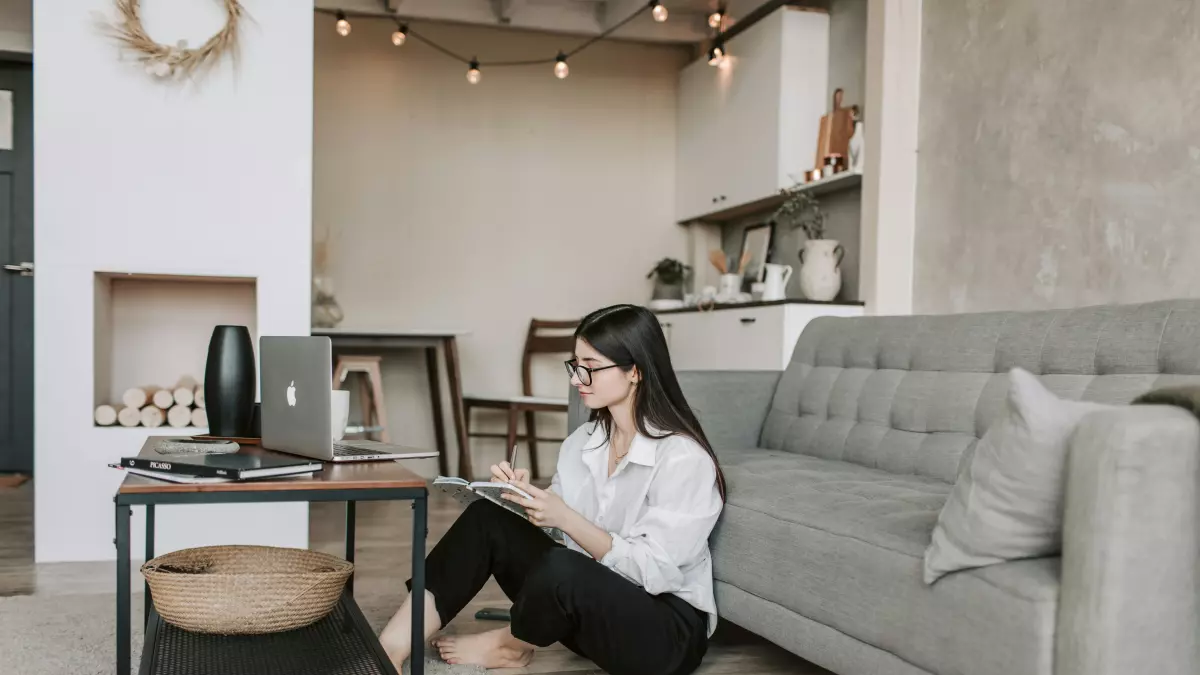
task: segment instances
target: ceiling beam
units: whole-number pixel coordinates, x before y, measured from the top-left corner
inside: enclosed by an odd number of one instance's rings
[[[601,22],[605,29],[609,28],[625,19],[634,13],[648,6],[648,0],[608,0],[607,2],[599,3],[597,7]]]
[[[524,4],[522,0],[491,0],[492,8],[498,23],[502,25],[509,25],[512,20],[512,15]]]

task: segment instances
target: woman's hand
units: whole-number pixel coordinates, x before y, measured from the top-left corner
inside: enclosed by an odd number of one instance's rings
[[[524,483],[528,483],[529,479],[529,469],[513,469],[507,461],[504,461],[499,464],[491,466],[491,474],[493,481],[498,482],[510,483],[517,481]]]
[[[514,493],[502,493],[502,498],[521,505],[525,508],[531,522],[540,527],[558,528],[596,560],[600,560],[611,550],[613,543],[611,535],[568,506],[558,494],[549,490],[542,490],[523,481],[511,481],[512,485],[531,495],[531,500]]]
[[[509,483],[531,495],[533,499],[528,499],[514,493],[505,492],[501,495],[506,500],[519,504],[525,508],[531,522],[540,527],[551,527],[565,530],[574,517],[579,515],[567,505],[560,496],[551,491],[537,488],[522,480],[513,480]]]

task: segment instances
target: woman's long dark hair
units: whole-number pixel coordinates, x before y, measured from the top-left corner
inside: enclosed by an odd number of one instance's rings
[[[622,303],[593,312],[584,318],[575,332],[575,337],[583,340],[626,372],[636,366],[641,376],[634,392],[634,416],[638,432],[648,437],[658,439],[677,434],[693,439],[702,446],[712,459],[722,500],[726,494],[724,475],[711,445],[686,401],[673,368],[664,334],[655,315],[646,308]],[[592,410],[591,421],[601,424],[608,438],[612,437],[613,417],[607,408]],[[663,435],[656,435],[649,430],[651,426]]]

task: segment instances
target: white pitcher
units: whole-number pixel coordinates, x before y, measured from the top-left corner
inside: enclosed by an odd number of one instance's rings
[[[831,301],[835,299],[841,287],[841,273],[840,266],[844,253],[844,249],[837,240],[823,239],[819,240],[806,240],[800,255],[801,259],[800,286],[802,292],[807,299],[818,301]]]
[[[762,297],[762,301],[769,301],[782,300],[786,298],[786,290],[787,284],[793,272],[793,268],[789,265],[773,264],[764,264],[765,270],[765,285]]]

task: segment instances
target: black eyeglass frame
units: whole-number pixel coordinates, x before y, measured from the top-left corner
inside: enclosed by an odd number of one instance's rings
[[[587,387],[593,382],[592,373],[615,368],[625,367],[621,364],[615,364],[594,368],[583,366],[578,364],[576,359],[570,359],[563,362],[570,377],[578,377],[581,383]]]

